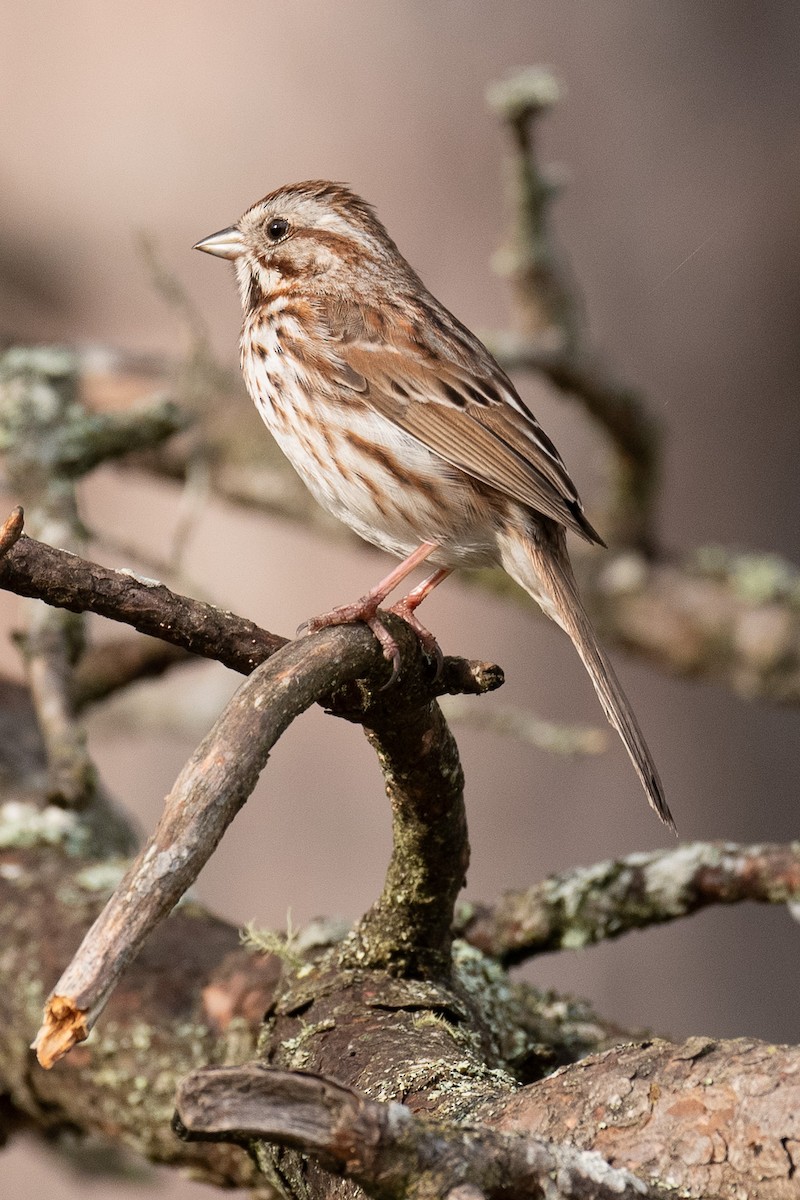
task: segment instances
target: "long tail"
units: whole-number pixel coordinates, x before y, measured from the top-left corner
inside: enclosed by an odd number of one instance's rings
[[[676,826],[665,799],[660,778],[635,716],[610,663],[599,643],[579,597],[566,546],[564,530],[552,520],[539,519],[527,535],[510,528],[499,535],[498,543],[504,568],[567,633],[586,667],[608,720],[617,731],[638,774],[650,803],[661,820],[676,833]]]

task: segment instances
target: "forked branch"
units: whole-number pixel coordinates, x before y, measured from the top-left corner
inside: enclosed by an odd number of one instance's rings
[[[376,909],[367,921],[362,946],[380,953],[399,973],[443,970],[449,951],[454,903],[467,861],[466,834],[457,751],[433,698],[446,692],[491,690],[503,681],[500,669],[449,658],[436,681],[414,635],[398,620],[404,667],[390,701],[372,699],[385,680],[387,666],[370,632],[363,626],[336,627],[287,644],[249,623],[171,593],[167,589],[114,572],[101,571],[74,556],[62,555],[26,538],[11,547],[0,570],[3,584],[16,564],[47,564],[46,578],[39,577],[39,596],[77,603],[77,596],[102,595],[104,613],[152,629],[167,625],[171,640],[190,646],[208,614],[235,648],[217,644],[215,657],[251,670],[256,654],[265,660],[245,682],[187,763],[166,800],[163,816],[153,836],[130,868],[53,991],[36,1044],[41,1063],[49,1066],[87,1035],[105,1005],[120,974],[152,930],[192,884],[235,815],[251,793],[271,749],[291,721],[313,703],[322,699],[351,720],[367,720],[404,828],[413,825],[415,836],[402,842],[402,864],[413,881],[405,892],[413,917],[410,934],[391,906]],[[155,621],[152,609],[143,617],[142,602],[147,597],[169,612],[169,621]],[[437,778],[442,805],[424,803]],[[442,872],[442,862],[451,856],[456,868]],[[208,647],[208,628],[198,642]],[[29,581],[38,574],[34,568],[25,575]]]

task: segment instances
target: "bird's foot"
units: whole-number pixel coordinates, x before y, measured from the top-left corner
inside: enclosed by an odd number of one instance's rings
[[[443,668],[443,655],[440,647],[435,637],[417,618],[414,611],[420,601],[414,603],[412,597],[407,597],[394,604],[389,611],[403,620],[412,628],[424,649],[433,660],[436,667],[434,680],[438,679]]]
[[[401,665],[400,651],[396,641],[380,618],[378,610],[378,600],[373,596],[368,594],[356,602],[338,607],[329,612],[310,619],[298,628],[298,633],[313,632],[338,625],[362,622],[366,624],[381,645],[384,657],[392,664],[392,673],[384,688],[389,687],[398,676]]]

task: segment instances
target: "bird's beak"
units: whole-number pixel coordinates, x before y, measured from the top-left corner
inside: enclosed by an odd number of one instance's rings
[[[218,257],[231,260],[235,260],[244,250],[244,243],[239,229],[235,226],[231,226],[207,237],[195,244],[193,248]]]

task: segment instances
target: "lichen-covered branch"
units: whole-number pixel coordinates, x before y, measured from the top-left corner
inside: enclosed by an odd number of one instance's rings
[[[79,517],[75,481],[105,460],[160,443],[186,422],[173,404],[152,405],[147,410],[123,415],[86,412],[80,397],[77,356],[66,350],[49,348],[12,348],[0,356],[0,441],[8,488],[26,505],[30,528],[67,551],[80,551],[85,545],[85,532]],[[30,688],[46,748],[51,795],[66,807],[85,807],[91,804],[97,783],[72,694],[72,675],[85,643],[81,616],[35,604],[26,606],[27,628],[21,643]]]
[[[240,946],[238,930],[193,904],[181,905],[152,935],[140,956],[125,974],[92,1038],[49,1073],[32,1064],[29,1043],[59,964],[67,960],[118,879],[124,864],[113,856],[101,861],[81,856],[78,824],[84,815],[61,811],[62,826],[42,820],[38,830],[15,819],[11,802],[0,805],[0,941],[4,949],[0,999],[0,1093],[9,1107],[8,1120],[43,1134],[53,1148],[63,1133],[69,1142],[77,1132],[118,1140],[151,1161],[189,1169],[205,1182],[228,1187],[254,1188],[259,1173],[247,1156],[230,1146],[180,1143],[169,1128],[180,1078],[199,1065],[243,1061],[254,1055],[263,1014],[273,998],[281,970],[279,959],[250,953]]]
[[[416,1117],[452,1128],[461,1125],[500,1134],[572,1143],[638,1175],[648,1186],[670,1182],[692,1198],[748,1196],[784,1200],[793,1195],[795,1165],[800,1159],[798,1050],[746,1040],[718,1042],[697,1038],[681,1045],[658,1041],[617,1046],[521,1088],[513,1081],[524,1021],[507,978],[474,950],[456,949],[455,991],[394,979],[380,972],[342,973],[337,981],[312,969],[321,948],[303,951],[304,970],[296,973],[274,956],[255,955],[239,947],[238,931],[192,904],[181,905],[155,930],[141,954],[126,972],[91,1038],[49,1073],[31,1067],[27,1043],[54,964],[64,959],[118,877],[116,865],[83,859],[52,840],[34,845],[5,845],[0,851],[0,941],[4,947],[4,986],[0,993],[0,1087],[19,1118],[55,1138],[60,1130],[113,1131],[151,1160],[187,1168],[205,1182],[243,1188],[268,1183],[242,1148],[224,1143],[179,1141],[168,1129],[179,1080],[201,1066],[244,1063],[253,1058],[259,1029],[261,1058],[325,1076],[375,1102],[401,1100]],[[308,1196],[316,1200],[352,1197],[343,1184],[305,1157],[301,1161]],[[583,1011],[570,1034],[574,1058],[592,1048],[579,1040],[593,1018]],[[524,987],[531,1011],[538,1005],[555,1030],[569,1007],[561,1000],[555,1007],[560,1015],[547,1018],[549,1006]],[[265,1009],[273,1018],[265,1030],[260,1025]],[[343,1139],[359,1134],[342,1125]],[[278,1167],[289,1172],[285,1151]]]
[[[80,858],[78,833],[84,814],[61,813],[67,824],[22,822],[19,803],[0,806],[0,942],[4,947],[4,986],[0,993],[0,1090],[10,1098],[9,1120],[24,1119],[53,1138],[61,1128],[116,1132],[152,1160],[190,1167],[195,1177],[226,1186],[250,1187],[273,1176],[302,1184],[312,1200],[342,1200],[353,1192],[308,1157],[261,1143],[257,1157],[269,1174],[258,1176],[246,1152],[228,1143],[180,1142],[168,1132],[174,1094],[181,1077],[201,1066],[251,1060],[264,1009],[270,1021],[260,1033],[262,1060],[331,1077],[373,1102],[402,1099],[410,1112],[450,1131],[456,1148],[477,1129],[477,1145],[506,1145],[507,1136],[552,1140],[557,1148],[567,1141],[631,1171],[650,1187],[678,1182],[687,1197],[758,1195],[760,1200],[783,1200],[791,1194],[798,1151],[797,1050],[746,1042],[643,1043],[597,1054],[542,1080],[541,1042],[554,1049],[556,1062],[569,1063],[611,1040],[593,1014],[510,983],[502,971],[475,950],[456,943],[452,978],[446,982],[399,979],[379,970],[340,969],[338,945],[327,950],[317,934],[295,938],[295,965],[239,949],[236,931],[191,904],[179,906],[154,932],[124,975],[92,1037],[49,1073],[30,1068],[27,1043],[55,965],[63,961],[118,879],[120,863]],[[476,1155],[477,1178],[486,1179],[483,1163]],[[17,729],[30,719],[16,712]],[[358,1135],[344,1124],[343,1139]],[[524,1078],[540,1081],[519,1088]]]
[[[622,859],[574,869],[549,878],[524,891],[508,892],[495,905],[465,904],[456,921],[459,934],[486,953],[508,965],[549,951],[580,948],[636,930],[682,918],[711,905],[752,901],[762,903],[800,905],[800,844],[743,846],[732,843],[694,843],[674,850],[632,854]]]
[[[621,554],[604,561],[584,559],[580,567],[584,593],[603,636],[671,674],[717,681],[745,698],[800,705],[800,574],[796,567],[771,555],[742,555],[718,549],[695,552],[682,561],[651,561],[637,554]]]
[[[450,976],[453,915],[456,898],[464,884],[470,855],[463,795],[464,779],[457,747],[439,707],[434,701],[398,709],[394,699],[380,693],[359,717],[379,758],[392,811],[392,853],[381,896],[358,922],[341,960],[343,964],[385,969],[400,975],[425,978]]]

